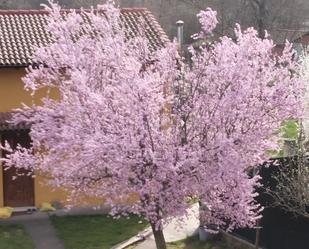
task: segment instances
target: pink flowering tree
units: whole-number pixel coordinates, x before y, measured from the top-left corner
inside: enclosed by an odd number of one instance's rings
[[[256,30],[249,29],[244,32],[237,25],[235,30],[236,40],[226,37],[215,43],[195,49],[191,48],[192,60],[191,66],[185,66],[177,52],[177,44],[171,43],[156,51],[151,51],[141,25],[140,34],[133,38],[128,38],[119,18],[119,10],[109,4],[98,7],[99,11],[61,13],[60,7],[51,2],[48,28],[54,39],[53,43],[45,47],[38,48],[33,58],[37,66],[29,68],[24,81],[26,89],[35,92],[43,88],[58,88],[59,99],[55,100],[47,96],[40,106],[25,106],[14,115],[12,123],[26,122],[31,124],[32,149],[19,148],[13,151],[7,144],[2,148],[11,152],[4,161],[8,165],[36,170],[52,176],[47,183],[68,190],[70,200],[75,201],[85,195],[104,200],[112,207],[112,214],[136,213],[148,220],[152,226],[158,249],[166,248],[162,228],[170,218],[185,214],[189,204],[187,200],[189,196],[198,198],[208,209],[203,218],[228,230],[241,226],[253,226],[259,215],[261,208],[254,200],[258,176],[248,177],[251,168],[267,159],[267,150],[275,148],[276,144],[274,133],[284,119],[300,116],[302,83],[297,74],[298,65],[292,61],[291,45],[287,44],[282,56],[278,58],[272,55],[273,44],[271,40],[258,38]],[[206,39],[217,24],[216,13],[209,9],[198,14],[203,30],[196,37]],[[136,196],[136,201],[127,204],[132,195]]]

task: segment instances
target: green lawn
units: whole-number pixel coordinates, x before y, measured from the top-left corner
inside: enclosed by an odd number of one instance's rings
[[[297,121],[293,120],[286,120],[288,121],[283,122],[278,132],[279,133],[281,138],[279,142],[279,144],[281,148],[279,151],[269,151],[269,155],[272,157],[285,157],[283,149],[284,140],[292,140],[297,141],[299,133],[299,126]]]
[[[34,249],[34,246],[32,241],[28,235],[25,231],[24,227],[21,225],[0,225],[0,249]]]
[[[191,237],[188,238],[184,240],[171,243],[168,244],[168,249],[251,249],[244,245],[240,245],[240,243],[238,242],[232,241],[228,239],[221,235],[217,236],[219,237],[206,242],[203,242],[199,241],[197,236]]]
[[[66,249],[109,249],[113,246],[135,235],[149,225],[144,220],[141,224],[141,218],[135,216],[131,216],[130,219],[126,218],[114,219],[105,215],[92,215],[90,216],[68,216],[60,217],[54,216],[50,217],[59,237],[63,240]]]
[[[167,243],[167,249],[254,249],[254,246],[249,246],[242,244],[242,243],[231,238],[228,238],[224,235],[218,235],[217,237],[213,239],[206,242],[203,242],[199,241],[198,236],[188,237],[187,239],[175,242],[169,243]],[[136,248],[137,244],[130,246],[126,249],[132,249]]]
[[[299,129],[297,121],[293,120],[289,120],[284,122],[281,128],[282,137],[288,139],[295,139],[295,141],[298,137],[298,129]]]
[[[190,237],[188,239],[171,243],[168,244],[168,249],[224,249],[226,248],[224,242],[220,240],[214,240],[206,242],[200,242],[198,239],[198,237]]]

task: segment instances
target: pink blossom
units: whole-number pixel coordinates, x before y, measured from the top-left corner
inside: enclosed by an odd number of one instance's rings
[[[215,223],[227,229],[243,226],[254,226],[262,208],[255,202],[255,188],[259,185],[257,176],[249,177],[249,169],[268,159],[267,151],[277,146],[275,132],[284,120],[301,116],[303,82],[298,76],[299,66],[293,59],[290,45],[284,51],[282,57],[277,58],[272,55],[273,43],[270,39],[260,39],[253,28],[243,32],[238,26],[235,31],[237,40],[224,37],[210,47],[200,47],[198,51],[191,48],[193,66],[186,65],[177,53],[178,44],[172,43],[154,53],[148,49],[148,41],[143,35],[130,39],[126,39],[125,32],[119,23],[119,10],[110,5],[101,8],[108,9],[107,17],[91,12],[82,12],[90,22],[82,22],[80,14],[72,12],[63,20],[58,5],[51,4],[48,27],[54,38],[54,43],[38,49],[32,59],[44,66],[29,68],[24,80],[26,89],[35,91],[46,86],[59,88],[60,100],[53,100],[47,96],[43,101],[43,105],[25,107],[13,117],[14,122],[27,122],[32,124],[31,135],[34,147],[28,150],[20,148],[5,159],[7,164],[36,169],[53,176],[47,183],[70,190],[70,200],[75,201],[83,194],[105,200],[111,205],[113,214],[119,212],[133,212],[142,216],[158,229],[162,229],[163,221],[185,213],[189,205],[187,201],[188,196],[198,197],[211,211],[205,213],[206,222]],[[216,24],[215,12],[208,10],[198,15],[205,33],[212,31]],[[135,192],[139,198],[134,204],[122,205]]]
[[[200,38],[204,38],[211,34],[217,25],[218,23],[217,16],[217,12],[212,10],[211,8],[207,8],[205,11],[203,10],[198,13],[197,16],[201,25],[202,31],[198,34],[197,34],[192,37],[196,39]]]

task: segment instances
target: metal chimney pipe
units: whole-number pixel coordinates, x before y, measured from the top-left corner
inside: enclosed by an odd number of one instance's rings
[[[177,40],[180,46],[180,48],[182,47],[184,40],[184,28],[183,30],[184,22],[182,20],[178,20],[176,23],[177,27]]]

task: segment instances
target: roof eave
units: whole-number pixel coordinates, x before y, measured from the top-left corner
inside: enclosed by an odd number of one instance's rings
[[[26,68],[32,64],[17,64],[19,65],[13,64],[7,64],[5,65],[0,65],[1,70],[2,69],[11,68],[21,69],[19,68]]]

